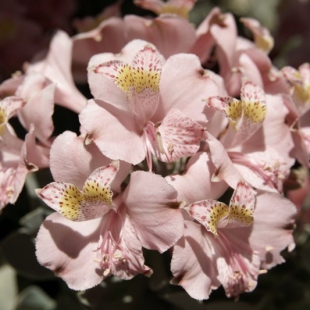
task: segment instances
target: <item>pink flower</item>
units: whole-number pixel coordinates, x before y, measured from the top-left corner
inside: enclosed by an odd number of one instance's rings
[[[201,154],[199,160],[193,161],[184,175],[180,176],[172,176],[166,179],[178,190],[179,197],[185,198],[184,217],[185,232],[183,236],[174,247],[171,268],[174,278],[171,283],[181,285],[191,297],[202,300],[208,298],[212,290],[223,284],[227,297],[237,297],[243,292],[249,292],[255,288],[259,274],[276,265],[283,262],[280,252],[285,248],[293,249],[294,243],[292,236],[293,218],[295,214],[295,208],[289,201],[276,194],[260,192],[256,193],[245,181],[239,181],[228,205],[214,199],[222,192],[224,184],[220,184],[216,194],[216,183],[212,184],[211,179],[206,187],[208,181],[200,182],[207,170],[210,176],[215,169]],[[194,179],[197,177],[198,182],[186,182],[190,178]],[[201,200],[194,201],[195,195]]]
[[[293,165],[294,160],[289,153],[292,149],[293,145],[289,127],[284,123],[288,112],[282,97],[278,96],[265,95],[262,89],[256,85],[250,82],[245,82],[241,90],[241,101],[230,97],[210,97],[207,102],[207,106],[223,113],[227,116],[230,125],[219,135],[221,143],[219,142],[210,135],[207,141],[210,148],[211,158],[217,169],[213,180],[225,180],[230,186],[235,187],[239,179],[238,172],[249,183],[256,188],[269,191],[282,191],[283,181],[289,173],[289,169]]]
[[[205,123],[206,119],[203,113],[203,96],[218,93],[218,87],[214,81],[205,75],[196,56],[192,55],[181,54],[170,57],[166,62],[153,46],[143,41],[132,41],[123,50],[119,57],[108,54],[97,55],[91,60],[89,68],[89,79],[90,87],[95,99],[90,101],[80,115],[80,122],[89,134],[88,140],[93,141],[105,156],[114,159],[120,159],[133,164],[138,164],[146,157],[151,170],[151,154],[165,162],[171,162],[183,157],[195,154],[198,150],[204,129],[198,122]]]
[[[129,184],[125,190],[121,192],[120,185],[128,173],[127,165],[115,161],[108,165],[95,169],[86,179],[85,174],[94,163],[94,159],[107,160],[99,153],[94,144],[86,146],[87,150],[83,149],[83,140],[72,133],[67,132],[57,138],[52,148],[51,167],[54,177],[59,180],[48,185],[37,191],[38,195],[51,207],[60,214],[53,214],[45,220],[38,234],[36,243],[38,262],[52,270],[64,279],[71,288],[78,290],[83,290],[99,284],[103,278],[113,274],[123,279],[129,279],[139,273],[150,275],[152,271],[145,265],[141,246],[163,252],[173,246],[183,233],[183,222],[176,191],[163,178],[158,175],[141,171],[132,172]],[[67,157],[62,147],[65,142],[69,150],[73,155],[73,162]],[[75,184],[62,182],[66,178],[70,180],[76,180]],[[117,177],[118,170],[122,177]]]

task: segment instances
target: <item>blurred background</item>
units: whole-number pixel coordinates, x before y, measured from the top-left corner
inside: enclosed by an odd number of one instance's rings
[[[76,310],[89,309],[167,309],[248,310],[252,309],[275,310],[310,310],[310,196],[301,202],[301,208],[295,232],[296,248],[292,253],[283,253],[287,263],[276,267],[259,277],[258,285],[254,292],[242,294],[238,301],[226,298],[222,288],[212,292],[210,300],[199,302],[193,300],[179,287],[170,285],[169,253],[162,255],[145,250],[146,264],[154,269],[154,274],[150,279],[139,275],[131,281],[124,281],[111,277],[100,285],[86,292],[72,292],[63,281],[38,264],[35,257],[34,239],[42,221],[51,211],[40,202],[33,194],[33,188],[38,187],[37,180],[44,179],[44,185],[52,179],[48,171],[41,171],[27,181],[26,186],[16,204],[7,206],[0,216],[0,310],[39,310],[72,309]],[[15,72],[22,69],[25,63],[31,61],[32,57],[41,50],[48,48],[50,40],[57,29],[61,29],[72,35],[76,34],[80,19],[89,16],[96,16],[106,7],[116,2],[111,0],[0,0],[0,81],[7,79]],[[237,24],[240,17],[254,17],[270,30],[275,40],[275,46],[270,55],[274,65],[280,68],[286,65],[297,67],[302,63],[310,61],[310,1],[306,0],[202,0],[198,0],[189,18],[192,23],[199,25],[213,7],[219,6],[223,12],[230,12],[235,15]],[[54,117],[57,134],[67,129],[77,131],[78,124],[76,115],[68,114],[74,121],[59,122],[56,115],[65,111],[57,109]],[[124,0],[121,4],[121,14],[153,15],[152,13],[137,7],[130,0]],[[240,35],[246,35],[242,28],[240,26]]]

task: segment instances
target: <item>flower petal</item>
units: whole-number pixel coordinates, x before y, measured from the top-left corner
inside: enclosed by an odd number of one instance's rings
[[[220,221],[224,221],[229,215],[230,210],[228,206],[221,202],[214,200],[210,199],[206,200],[195,202],[189,205],[186,209],[188,209],[191,216],[205,227],[209,231],[213,233],[214,235],[218,235],[217,231],[217,227]]]
[[[163,252],[175,244],[183,233],[183,218],[179,209],[180,204],[177,200],[177,191],[162,177],[149,172],[138,171],[132,173],[130,182],[124,193],[123,200],[127,207],[129,216],[136,229],[139,238],[143,247],[156,250]]]
[[[59,182],[54,182],[36,191],[39,197],[53,209],[65,217],[73,221],[81,221],[90,220],[102,216],[108,212],[113,205],[112,198],[113,194],[110,188],[111,181],[113,180],[119,167],[119,162],[112,162],[110,165],[96,169],[89,177],[86,181],[81,192],[74,184]]]
[[[185,115],[177,109],[171,109],[168,113],[163,122],[158,124],[156,131],[156,140],[150,139],[153,147],[153,151],[156,157],[165,162],[171,162],[181,158],[193,155],[198,151],[204,130],[202,126]]]
[[[212,244],[209,242],[206,230],[200,225],[190,221],[185,221],[184,237],[181,238],[176,244],[173,249],[173,254],[171,262],[171,270],[174,277],[172,281],[173,284],[177,284],[183,287],[191,297],[199,300],[208,299],[212,290],[217,288],[220,284],[217,278],[217,272],[213,262],[213,251]]]
[[[85,222],[74,222],[70,221],[58,214],[54,213],[46,218],[41,226],[36,239],[36,255],[40,264],[52,270],[65,281],[71,289],[78,290],[85,290],[99,284],[103,278],[102,273],[98,272],[99,268],[98,263],[95,261],[96,255],[93,251],[96,249],[99,238],[99,231],[101,224],[101,219],[96,219]]]

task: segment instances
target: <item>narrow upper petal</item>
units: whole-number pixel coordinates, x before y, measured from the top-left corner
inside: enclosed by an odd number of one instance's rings
[[[110,188],[110,184],[114,179],[119,167],[119,162],[112,162],[111,164],[97,169],[89,176],[84,185],[81,192],[74,184],[59,182],[54,182],[47,185],[42,189],[36,191],[38,195],[45,203],[65,217],[73,221],[80,221],[91,220],[95,218],[100,217],[107,213],[113,206],[113,203],[112,199],[113,193]]]
[[[204,128],[196,122],[185,116],[182,112],[177,109],[171,109],[161,123],[155,125],[156,129],[156,139],[149,138],[153,147],[153,151],[156,157],[165,162],[171,162],[181,158],[193,155],[198,151],[204,130]]]

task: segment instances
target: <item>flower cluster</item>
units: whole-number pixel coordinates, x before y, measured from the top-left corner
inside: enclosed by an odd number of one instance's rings
[[[223,286],[228,297],[236,297],[255,288],[258,276],[284,261],[280,251],[294,249],[293,231],[296,213],[296,206],[284,196],[284,184],[296,162],[308,168],[310,148],[310,127],[308,114],[310,106],[310,64],[305,64],[297,69],[286,67],[278,71],[267,56],[273,45],[273,39],[267,30],[251,17],[240,20],[253,35],[253,41],[238,36],[236,23],[232,15],[214,8],[196,29],[187,19],[195,0],[170,0],[164,3],[159,0],[138,0],[137,4],[158,14],[154,19],[131,15],[119,17],[118,6],[110,8],[97,19],[87,19],[85,32],[70,37],[62,31],[56,33],[45,57],[28,65],[24,73],[13,77],[0,85],[1,180],[1,208],[16,201],[28,173],[49,166],[55,181],[35,192],[55,212],[45,219],[36,238],[36,254],[39,262],[56,273],[74,290],[83,290],[93,287],[110,275],[129,280],[139,273],[150,276],[153,270],[145,264],[142,248],[162,252],[170,250],[172,283],[182,286],[191,297],[200,300],[208,298],[212,290]],[[54,138],[52,116],[55,103],[78,113],[81,127],[79,134],[67,131]],[[28,132],[23,140],[17,137],[8,120],[15,115]],[[74,84],[87,81],[93,98],[87,101]]]

